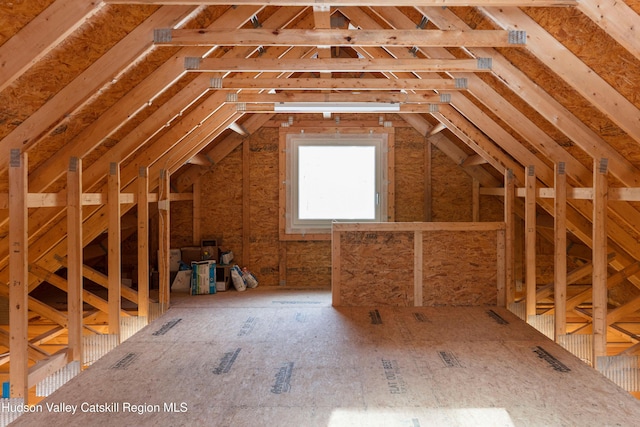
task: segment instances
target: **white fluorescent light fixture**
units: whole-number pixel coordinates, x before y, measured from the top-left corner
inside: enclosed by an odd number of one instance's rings
[[[378,112],[400,112],[400,103],[368,102],[282,102],[280,103],[274,103],[274,112],[281,113],[355,113]]]

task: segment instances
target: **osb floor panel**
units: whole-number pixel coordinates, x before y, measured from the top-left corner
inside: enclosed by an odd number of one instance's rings
[[[640,416],[640,402],[505,310],[487,307],[465,308],[332,308],[330,292],[269,290],[259,288],[242,293],[230,292],[197,296],[172,296],[172,309],[40,403],[44,412],[24,414],[12,426],[92,425],[217,426],[404,426],[573,426],[636,425]],[[52,413],[46,404],[76,405],[76,412]]]

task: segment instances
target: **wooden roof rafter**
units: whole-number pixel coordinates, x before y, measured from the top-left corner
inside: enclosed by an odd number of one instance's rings
[[[513,65],[509,60],[493,49],[473,48],[468,51],[475,56],[485,56],[490,55],[492,59],[492,72],[498,76],[513,92],[534,108],[546,119],[588,154],[595,158],[608,158],[610,172],[627,186],[640,186],[640,171],[618,152],[550,95],[541,89],[527,76]],[[469,28],[463,21],[450,11],[433,8],[425,9],[419,8],[435,25],[445,28]],[[491,97],[479,97],[480,100],[486,103],[492,103],[495,99]],[[556,160],[565,159],[565,155],[553,155]],[[589,178],[586,184],[591,183]]]
[[[503,28],[526,28],[531,42],[524,47],[586,99],[637,142],[640,142],[640,110],[601,77],[585,64],[536,22],[519,9],[502,9],[490,7],[480,7],[480,12],[497,25]]]
[[[213,126],[218,133],[223,131],[243,114],[228,106],[224,108],[224,94],[213,95],[188,115],[180,118],[177,124],[166,129],[166,124],[173,118],[181,116],[184,106],[193,103],[192,88],[187,87],[173,98],[182,98],[182,102],[170,102],[164,105],[133,132],[123,139],[98,161],[91,165],[83,174],[85,182],[90,187],[99,181],[111,160],[114,156],[123,160],[135,154],[134,164],[158,164],[162,161],[168,164],[178,162],[174,169],[179,168],[204,147],[199,146],[198,150],[183,155],[187,157],[173,158],[179,154],[174,153],[163,161],[163,156],[168,152],[186,136],[196,130],[195,135],[201,135],[207,144],[215,136],[204,132],[207,127]],[[40,238],[34,245],[35,252],[46,256],[46,267],[52,270],[60,267],[60,260],[56,254],[64,252],[58,245],[46,248],[53,242],[64,241],[64,235],[52,236],[51,233],[57,233],[65,228],[59,226],[46,234],[47,238]],[[85,245],[106,228],[106,222],[100,222],[100,215],[95,216],[102,208],[91,207],[85,210]],[[289,10],[285,13],[278,14],[275,20],[275,25],[284,25],[285,21],[298,14],[298,10]],[[161,142],[155,142],[141,153],[138,149],[151,140],[161,130],[168,131]],[[123,186],[137,177],[137,170],[130,172],[126,169],[122,172]],[[64,221],[64,216],[54,216],[45,210],[36,210],[52,222]],[[252,49],[241,49],[229,53],[229,57],[249,55]],[[219,123],[215,120],[206,120],[220,109],[226,111]],[[193,81],[193,87],[205,87],[201,82]],[[189,144],[181,144],[182,149],[189,149]],[[0,270],[0,277],[6,274],[6,270]],[[250,19],[250,15],[244,18]],[[202,115],[192,114],[196,112]],[[92,222],[97,218],[98,222]],[[64,215],[64,211],[59,212]]]
[[[533,156],[528,150],[524,150],[520,143],[514,140],[514,142],[502,147],[506,152],[513,153],[519,153],[517,156],[522,165],[534,164],[539,163],[539,168],[546,169],[546,166]],[[470,120],[476,124],[485,123],[491,126],[492,131],[486,128],[482,130],[489,135],[493,135],[494,140],[503,142],[513,138],[504,131],[501,127],[491,123],[483,113],[479,112]],[[612,234],[618,238],[622,238],[629,254],[638,253],[631,237],[623,230],[619,228]],[[470,144],[475,144],[475,140],[481,140],[485,137],[478,132],[475,138],[468,139],[468,135],[472,132],[472,128],[468,128],[458,133],[458,137]],[[450,130],[454,130],[458,127],[452,123],[443,113],[448,111],[451,107],[444,106],[440,112],[431,115],[437,116],[440,121],[446,124]],[[495,158],[500,157],[500,152],[495,150],[492,154],[488,152],[484,152],[477,147],[471,147],[491,163]],[[478,109],[474,105],[463,98],[457,100],[464,103],[463,111],[467,114]],[[624,260],[623,264],[620,260],[614,264],[619,270],[635,260],[631,259]],[[581,209],[586,218],[590,218],[591,209],[585,207]],[[396,14],[394,21],[402,19],[402,16]],[[492,165],[500,170],[501,163]],[[491,147],[491,143],[487,141],[484,147]],[[482,81],[475,81],[475,85],[482,85]],[[590,241],[590,235],[586,234],[582,235]],[[517,165],[511,165],[508,169],[518,170],[513,168]],[[393,9],[387,8],[385,12],[390,13]],[[547,179],[553,181],[551,174]],[[350,10],[352,15],[356,11]],[[622,215],[626,218],[630,214]],[[367,18],[361,15],[362,20]],[[630,219],[636,216],[631,214]],[[466,120],[462,118],[462,123]]]

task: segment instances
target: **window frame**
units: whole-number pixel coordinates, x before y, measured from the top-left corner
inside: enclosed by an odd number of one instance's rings
[[[384,222],[393,221],[393,193],[392,189],[393,177],[393,129],[383,127],[374,130],[358,128],[348,129],[340,128],[333,132],[309,129],[280,129],[280,174],[282,178],[280,188],[280,234],[281,240],[331,240],[331,220],[313,221],[294,218],[293,213],[298,214],[293,204],[297,203],[294,182],[297,176],[292,169],[298,163],[295,154],[299,145],[351,146],[355,145],[376,146],[376,190],[379,200],[375,219],[357,219],[351,220],[337,219],[341,222]]]

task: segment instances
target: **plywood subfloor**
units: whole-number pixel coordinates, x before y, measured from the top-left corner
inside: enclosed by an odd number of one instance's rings
[[[236,426],[410,426],[571,426],[636,425],[640,415],[640,402],[505,310],[491,307],[461,308],[331,308],[329,291],[300,291],[259,289],[179,298],[174,293],[172,309],[40,403],[44,412],[22,415],[15,426],[55,425]],[[54,403],[77,405],[77,413],[50,413],[46,405]],[[113,412],[86,412],[104,409]],[[143,415],[132,409],[147,410]]]

